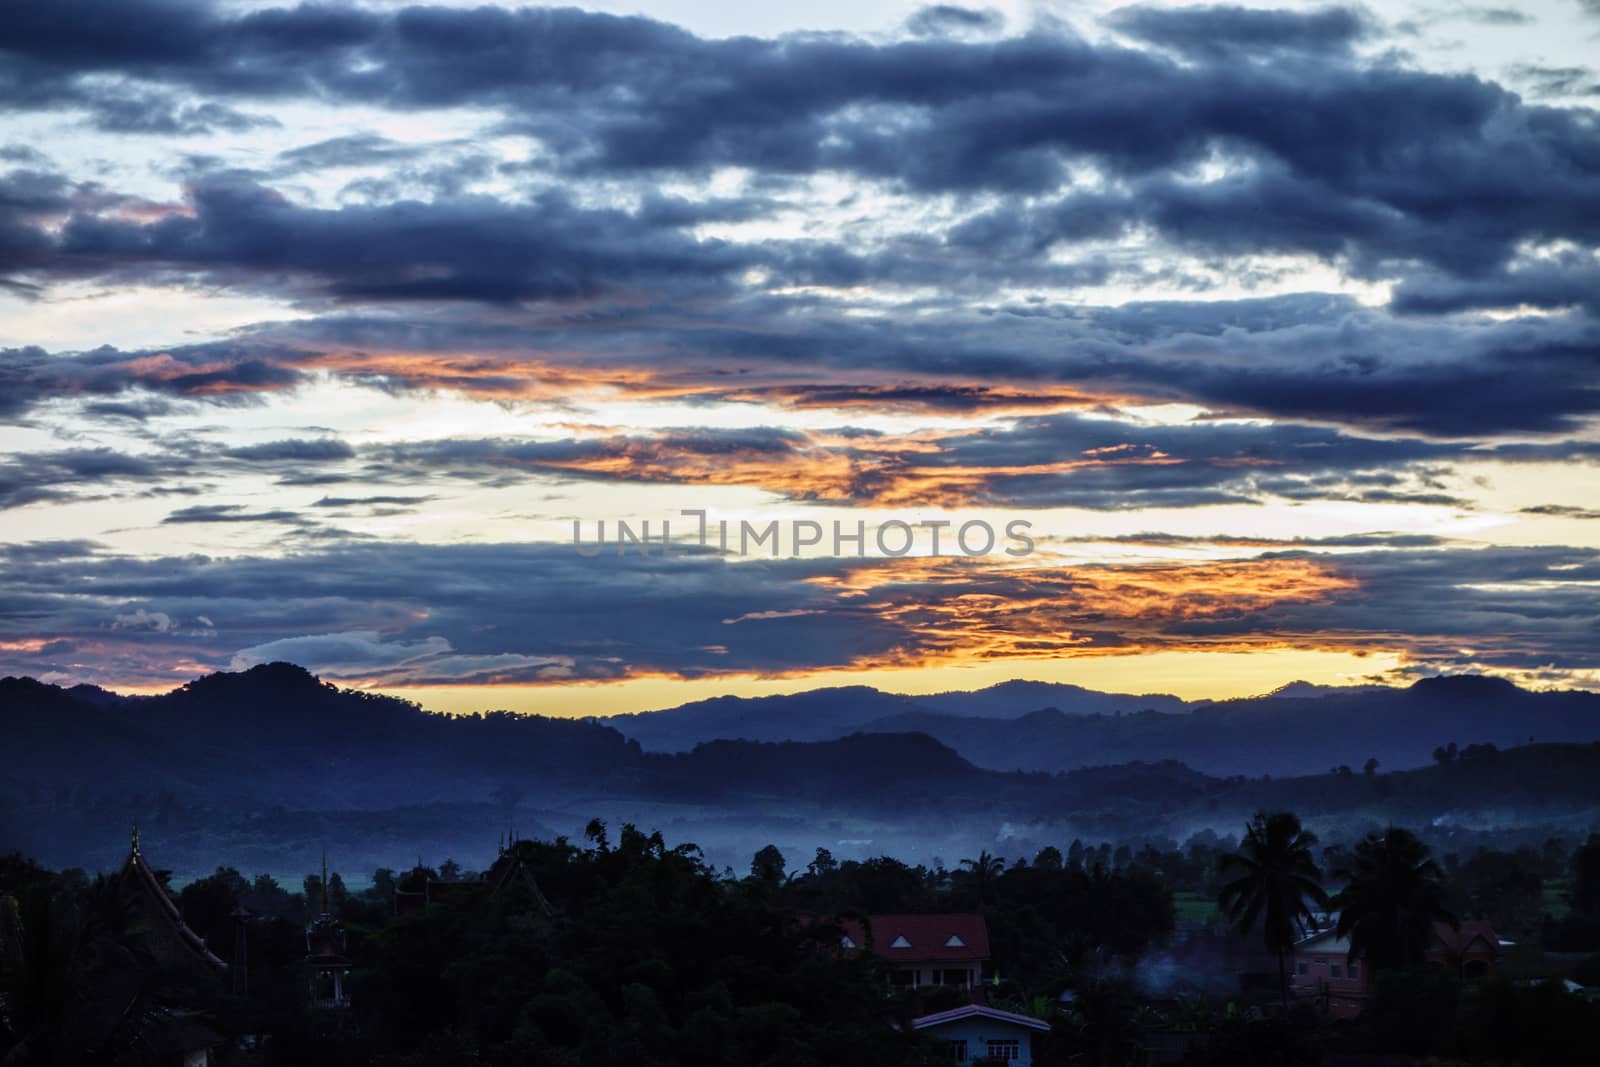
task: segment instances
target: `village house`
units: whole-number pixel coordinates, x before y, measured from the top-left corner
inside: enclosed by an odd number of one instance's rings
[[[869,951],[892,965],[890,984],[893,989],[914,989],[932,987],[954,987],[974,994],[992,974],[987,924],[981,914],[867,915],[865,923],[855,919],[841,919],[841,948],[847,952]]]
[[[950,1063],[959,1064],[996,1060],[1027,1067],[1033,1063],[1033,1034],[1050,1031],[1050,1025],[1042,1020],[977,1004],[969,1004],[954,1009],[917,1018],[911,1022],[912,1029],[946,1043]]]
[[[1369,992],[1369,971],[1360,958],[1351,959],[1349,942],[1331,929],[1314,933],[1295,945],[1290,977],[1291,994],[1297,999],[1315,1002],[1327,1016],[1337,1019],[1353,1018],[1361,1012]],[[1468,920],[1453,928],[1445,923],[1436,923],[1426,958],[1433,963],[1450,968],[1465,980],[1489,976],[1498,964],[1502,943],[1486,920]]]

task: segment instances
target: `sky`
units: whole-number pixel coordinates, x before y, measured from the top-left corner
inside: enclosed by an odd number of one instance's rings
[[[596,4],[568,8],[18,0],[0,21],[0,673],[154,693],[207,673],[288,659],[335,683],[408,695],[435,709],[601,714],[850,683],[918,694],[1026,678],[1207,699],[1259,694],[1291,681],[1402,684],[1439,672],[1479,671],[1542,687],[1600,687],[1600,2],[1235,6],[1018,2],[979,7],[881,2]]]

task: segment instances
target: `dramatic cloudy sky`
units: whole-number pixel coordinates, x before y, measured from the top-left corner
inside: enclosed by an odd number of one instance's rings
[[[1298,677],[1329,683],[1472,669],[1542,685],[1600,686],[1600,2],[1406,2],[1362,7],[1136,6],[1081,2],[919,7],[891,0],[610,2],[577,8],[12,0],[0,26],[0,672],[150,691],[211,671],[288,658],[339,682],[408,693],[435,707],[601,712],[854,681],[915,693],[1027,677],[1203,697],[1258,692]],[[809,548],[797,557],[579,555],[572,522],[692,525],[680,508],[731,520],[866,524],[868,554]],[[912,555],[888,559],[871,546],[882,522],[1031,521],[1031,556],[934,556],[924,533]]]

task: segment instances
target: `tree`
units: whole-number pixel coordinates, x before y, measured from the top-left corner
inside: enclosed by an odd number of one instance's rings
[[[1219,872],[1232,877],[1219,891],[1219,906],[1242,935],[1248,936],[1259,922],[1265,947],[1277,957],[1283,1008],[1288,1011],[1288,974],[1285,959],[1297,938],[1306,931],[1312,903],[1325,907],[1327,900],[1312,852],[1318,840],[1292,813],[1281,812],[1268,815],[1259,811],[1248,825],[1238,852],[1220,855]]]
[[[818,847],[814,859],[808,866],[808,872],[814,876],[824,876],[830,874],[838,869],[839,864],[828,849],[824,847]]]
[[[1380,765],[1380,761],[1375,757],[1369,757],[1365,762],[1363,766],[1363,773],[1367,776],[1374,776]]]
[[[976,859],[968,858],[961,861],[960,866],[980,905],[989,902],[993,895],[994,884],[1004,870],[1004,858],[994,856],[984,849]]]
[[[350,894],[339,872],[331,872],[328,881],[328,890],[330,906],[335,915],[343,912],[350,898]]]
[[[754,854],[751,866],[751,877],[760,882],[775,886],[782,882],[785,874],[785,859],[781,851],[774,845],[768,844]]]
[[[1350,940],[1350,958],[1362,958],[1373,971],[1389,970],[1421,963],[1430,944],[1435,922],[1458,923],[1444,906],[1446,892],[1442,872],[1422,841],[1405,829],[1391,827],[1385,831],[1372,833],[1357,844],[1347,871],[1347,883],[1331,902],[1340,911],[1337,934]]]
[[[303,880],[302,887],[307,914],[315,915],[322,909],[323,897],[323,883],[320,874],[307,874]]]
[[[1585,844],[1572,853],[1571,868],[1573,877],[1570,902],[1572,910],[1586,917],[1600,918],[1600,834],[1591,834]]]
[[[1507,933],[1537,921],[1544,883],[1536,868],[1536,855],[1530,850],[1515,853],[1481,848],[1459,868],[1456,880],[1471,911],[1489,919],[1498,931]]]

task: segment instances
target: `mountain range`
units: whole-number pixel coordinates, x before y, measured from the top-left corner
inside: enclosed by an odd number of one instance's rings
[[[1536,741],[1583,742],[1600,737],[1600,694],[1578,691],[1530,692],[1501,679],[1479,676],[1445,676],[1422,680],[1406,688],[1363,686],[1343,688],[1294,683],[1264,696],[1236,700],[1187,702],[1172,696],[1101,693],[1069,685],[1015,681],[976,691],[911,697],[860,687],[820,689],[789,695],[754,698],[720,697],[665,710],[598,719],[651,751],[680,752],[712,739],[818,741],[859,733],[922,733],[939,740],[976,765],[988,769],[1055,772],[1110,763],[1179,760],[1196,769],[1216,775],[1313,774],[1340,766],[1362,767],[1369,758],[1392,770],[1427,765],[1440,746],[1489,742],[1503,747]]]
[[[1187,704],[1172,697],[1118,695],[1030,682],[915,698],[863,688],[821,689],[789,696],[705,701],[653,713],[590,721],[514,714],[444,715],[393,697],[336,688],[289,663],[203,677],[161,696],[127,697],[89,686],[65,688],[28,679],[0,678],[0,729],[6,741],[0,791],[0,853],[21,848],[60,866],[115,861],[130,818],[142,822],[176,864],[207,872],[221,857],[256,870],[291,870],[325,844],[368,868],[435,848],[468,859],[513,824],[520,832],[578,834],[591,817],[636,822],[733,858],[773,840],[792,848],[913,856],[987,847],[998,839],[1185,837],[1199,829],[1232,827],[1258,807],[1291,807],[1317,817],[1368,820],[1408,813],[1418,821],[1506,826],[1531,817],[1572,829],[1596,824],[1600,789],[1600,694],[1530,691],[1483,677],[1440,677],[1400,689],[1322,691],[1302,686],[1250,700]],[[1467,755],[1435,766],[1434,751],[1453,742]],[[1385,773],[1363,773],[1370,757]]]

